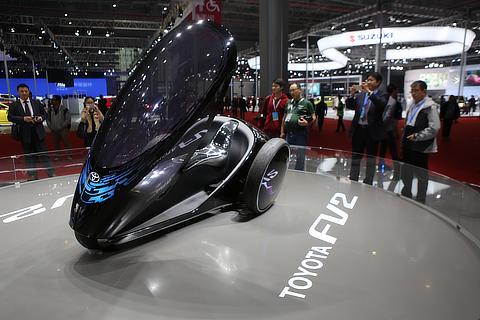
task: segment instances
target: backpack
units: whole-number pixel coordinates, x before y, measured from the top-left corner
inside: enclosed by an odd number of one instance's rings
[[[48,119],[51,123],[51,112],[53,111],[53,107],[51,106],[49,106],[47,114],[48,118]],[[63,116],[65,121],[67,118],[66,114],[70,111],[66,108],[63,109]],[[72,129],[71,128],[71,120],[70,122],[67,126],[68,130]]]

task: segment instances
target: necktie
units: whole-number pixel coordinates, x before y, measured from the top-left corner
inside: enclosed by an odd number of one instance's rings
[[[368,94],[365,94],[364,101],[363,105],[362,106],[360,117],[362,121],[366,120],[367,114],[367,107],[370,102]]]
[[[25,101],[24,103],[25,109],[25,113],[27,116],[31,116],[32,115],[30,111],[29,104],[28,106],[28,101]]]

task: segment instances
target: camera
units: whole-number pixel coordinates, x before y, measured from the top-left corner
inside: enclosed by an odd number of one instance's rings
[[[309,122],[313,119],[312,116],[301,115],[303,116],[299,117],[307,121],[308,122]]]

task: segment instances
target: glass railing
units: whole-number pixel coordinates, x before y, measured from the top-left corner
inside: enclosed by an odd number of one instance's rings
[[[406,198],[410,198],[453,225],[480,247],[480,192],[460,182],[434,172],[387,159],[383,160],[374,158],[374,177],[371,185],[386,192],[390,192]],[[46,178],[50,176],[59,176],[80,173],[89,150],[88,148],[80,148],[25,155],[17,155],[0,158],[0,186],[4,186],[27,181]],[[350,173],[352,162],[352,152],[315,147],[305,147],[291,146],[291,155],[289,169],[299,170],[319,174],[332,176],[339,180],[350,181]],[[358,181],[362,182],[365,178],[367,160],[364,156],[359,165],[359,176]],[[404,188],[405,182],[413,172],[412,188]],[[420,182],[420,189],[426,190],[423,197],[419,190],[418,177],[424,178],[423,184],[426,188]],[[304,156],[304,162],[301,166],[301,160]]]
[[[9,156],[0,158],[0,186],[4,186],[22,182],[41,179],[56,176],[60,176],[72,174],[77,174],[80,172],[89,150],[88,148],[79,148],[75,149],[71,149],[19,155]]]
[[[480,192],[465,184],[437,173],[388,159],[373,158],[371,162],[374,166],[374,175],[371,185],[386,192],[390,192],[418,203],[451,224],[480,247]],[[352,162],[359,164],[351,152],[315,147],[305,147],[291,146],[291,155],[289,169],[299,170],[319,174],[334,176],[339,180],[350,181],[350,174]],[[360,159],[358,181],[362,182],[366,179],[367,156]],[[411,180],[411,188],[405,187],[409,185]],[[302,157],[305,161],[302,166]]]

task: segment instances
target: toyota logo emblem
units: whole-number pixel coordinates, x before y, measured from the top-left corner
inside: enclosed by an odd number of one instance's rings
[[[90,181],[95,183],[100,181],[100,177],[99,174],[95,172],[91,172],[89,176],[89,179]]]

